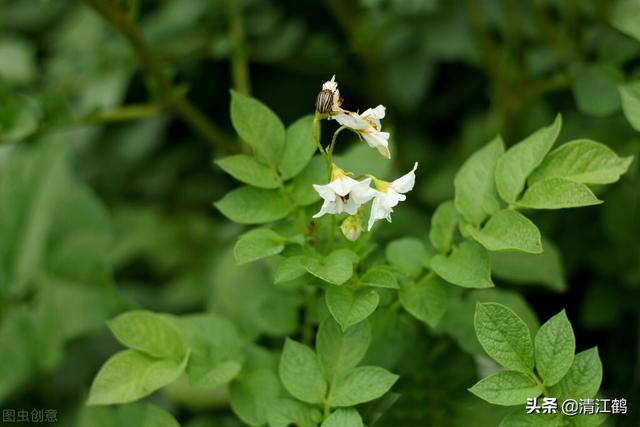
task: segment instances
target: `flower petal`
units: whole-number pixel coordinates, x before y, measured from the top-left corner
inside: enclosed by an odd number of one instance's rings
[[[319,211],[312,217],[314,218],[318,218],[328,213],[330,214],[334,214],[336,209],[336,203],[332,201],[326,200],[325,200],[322,205],[320,211]]]
[[[365,111],[360,115],[364,118],[366,118],[381,119],[385,117],[386,108],[382,105],[379,105],[374,108],[370,108]]]
[[[330,117],[336,120],[340,125],[348,127],[356,131],[361,131],[370,129],[371,127],[370,123],[368,122],[359,115],[357,113],[341,109],[339,113],[331,116]]]
[[[415,162],[413,169],[408,173],[397,179],[392,182],[390,186],[392,188],[396,191],[400,193],[406,193],[412,190],[414,186],[415,182],[415,171],[418,165],[418,162]]]
[[[352,191],[353,187],[357,185],[358,181],[347,176],[342,176],[328,184],[334,193],[339,196],[344,197]]]
[[[370,216],[368,223],[368,231],[370,231],[376,221],[383,218],[390,216],[390,213],[387,208],[385,208],[379,197],[374,197],[372,204]]]
[[[350,198],[359,204],[363,204],[369,201],[375,194],[375,190],[370,187],[371,178],[367,178],[354,185],[351,191]]]
[[[365,140],[370,147],[376,148],[381,155],[389,159],[390,159],[390,153],[388,147],[388,141],[390,134],[387,132],[381,132],[374,130],[361,134]]]
[[[330,183],[325,185],[321,185],[313,184],[313,187],[318,194],[324,199],[328,201],[334,201],[336,197],[336,194]]]
[[[331,79],[332,80],[326,81],[327,82],[323,83],[322,88],[323,90],[327,90],[327,89],[333,92],[337,90],[338,83],[335,80],[335,75],[333,75]]]

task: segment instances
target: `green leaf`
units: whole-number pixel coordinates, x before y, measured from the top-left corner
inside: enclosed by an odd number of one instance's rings
[[[591,140],[581,139],[571,141],[552,151],[532,174],[528,181],[530,185],[543,180],[553,178],[563,178],[585,184],[607,184],[617,182],[621,175],[625,173],[634,157],[622,158],[605,145]]]
[[[569,419],[569,427],[596,427],[602,425],[607,419],[607,414],[602,412],[591,414],[579,414]]]
[[[481,380],[469,389],[475,395],[492,404],[506,406],[525,404],[528,398],[534,398],[538,396],[542,393],[542,389],[538,387],[536,381],[528,375],[515,371],[501,371]]]
[[[519,252],[494,252],[490,254],[491,262],[492,274],[496,277],[510,282],[522,284],[540,284],[545,285],[549,288],[561,292],[566,290],[566,283],[563,268],[563,263],[559,251],[553,243],[543,238],[543,243],[544,251],[540,254],[534,254]]]
[[[329,398],[329,402],[332,407],[347,407],[370,401],[378,398],[384,395],[393,385],[399,377],[383,368],[373,366],[357,367],[344,376],[339,378],[331,391]]]
[[[170,413],[159,407],[153,404],[133,403],[134,404],[119,405],[114,407],[90,406],[81,409],[75,424],[76,427],[104,427],[109,426],[130,427],[181,427],[175,419]]]
[[[294,280],[302,276],[307,273],[306,266],[305,268],[304,262],[305,256],[291,256],[293,257],[286,258],[279,264],[276,270],[274,277],[274,283],[279,284],[287,281]]]
[[[311,274],[323,280],[335,285],[341,285],[351,278],[353,274],[353,263],[358,261],[357,255],[351,251],[346,249],[339,249],[332,252],[322,260],[312,257],[305,257],[302,261],[307,271]]]
[[[498,160],[504,152],[504,144],[502,138],[498,136],[466,160],[454,178],[455,194],[455,207],[470,224],[477,225],[481,224],[487,216],[498,210],[500,206],[495,183],[495,170]]]
[[[320,199],[319,194],[313,189],[313,184],[324,184],[327,180],[326,162],[319,156],[315,156],[308,164],[305,169],[292,180],[290,195],[294,203],[298,206],[306,206],[314,203]]]
[[[279,254],[285,247],[286,238],[285,238],[269,228],[259,228],[250,231],[240,236],[234,247],[234,254],[237,264],[243,264],[267,257]]]
[[[357,365],[364,357],[370,344],[371,338],[371,328],[368,322],[361,322],[343,331],[332,317],[327,317],[320,325],[316,339],[316,350],[325,378],[330,386],[334,384],[335,380],[357,366]]]
[[[458,222],[456,209],[452,201],[448,201],[440,204],[436,209],[431,219],[431,227],[429,233],[430,240],[434,247],[440,252],[444,253],[448,252],[451,247],[455,230]]]
[[[534,413],[530,414],[523,408],[519,408],[508,415],[500,422],[499,427],[560,427],[556,414],[541,414]]]
[[[284,180],[292,178],[300,173],[307,165],[316,151],[316,146],[313,140],[312,131],[313,116],[308,115],[301,118],[290,125],[286,130],[285,146],[283,154],[278,167]]]
[[[628,121],[635,130],[640,132],[640,81],[637,81],[621,86],[618,89],[620,93],[622,104],[623,113]]]
[[[87,405],[101,405],[132,402],[148,395],[158,389],[167,385],[172,382],[183,372],[188,359],[188,352],[182,361],[178,361],[171,359],[157,359],[135,350],[124,350],[114,355],[101,367],[92,384]]]
[[[535,337],[535,350],[536,368],[546,386],[551,386],[559,382],[570,368],[574,360],[575,344],[575,338],[572,327],[563,309],[560,313],[552,317],[540,327]]]
[[[254,157],[243,154],[239,154],[219,159],[215,162],[220,168],[238,180],[242,182],[256,187],[268,189],[274,189],[279,187],[279,183],[276,175],[271,168],[257,161]]]
[[[265,369],[259,369],[243,374],[232,382],[229,388],[229,400],[231,407],[236,415],[244,422],[249,425],[255,427],[263,426],[267,421],[267,414],[276,402],[280,392],[280,385],[277,376],[269,370]]]
[[[599,357],[597,347],[593,348],[577,353],[569,370],[563,378],[556,385],[551,388],[551,393],[556,396],[562,399],[576,399],[593,398],[599,390],[602,379],[603,368]]]
[[[278,164],[281,158],[285,143],[285,130],[284,126],[280,120],[266,105],[255,99],[232,90],[231,93],[231,120],[234,127],[239,136],[243,140],[253,148],[258,159],[274,166]]]
[[[359,283],[364,286],[381,288],[398,289],[399,287],[396,276],[384,266],[374,266],[362,275],[359,279]]]
[[[357,410],[353,408],[340,408],[335,411],[328,417],[324,421],[321,425],[321,427],[363,427],[363,422],[361,417]]]
[[[317,427],[317,423],[323,417],[318,410],[300,402],[286,398],[282,398],[275,401],[272,406],[268,408],[267,416],[269,427],[288,427],[292,425],[303,427]]]
[[[388,244],[385,251],[386,257],[390,264],[399,271],[411,277],[417,277],[429,263],[429,254],[425,245],[422,241],[416,238],[408,237],[404,237],[393,241]]]
[[[282,383],[287,391],[293,396],[302,401],[313,404],[323,402],[327,389],[327,384],[325,380],[317,357],[313,350],[306,346],[297,342],[287,338],[284,347],[280,361],[279,368],[279,373]]]
[[[240,373],[244,356],[241,339],[234,325],[228,319],[210,313],[179,317],[178,325],[191,351],[190,359],[186,369],[191,385],[201,387],[216,387],[228,383]]]
[[[640,42],[640,30],[638,23],[640,20],[640,2],[637,0],[624,0],[615,3],[611,11],[610,19],[611,23],[615,28]]]
[[[19,94],[15,94],[8,91],[2,86],[0,86],[0,103],[3,108],[0,117],[0,142],[17,142],[31,135],[37,130],[42,113],[40,105],[32,98]]]
[[[328,288],[325,294],[326,303],[329,310],[334,319],[340,324],[344,331],[351,326],[357,324],[371,315],[377,307],[379,302],[379,294],[374,290],[365,288],[357,289],[352,289],[346,286],[332,286]]]
[[[401,303],[405,310],[418,319],[428,324],[432,327],[435,327],[445,313],[447,308],[447,293],[441,279],[433,274],[429,274],[421,280],[417,282],[409,281],[404,284],[399,292],[399,298]]]
[[[499,195],[508,203],[514,203],[519,195],[525,187],[526,179],[530,174],[543,160],[545,156],[549,151],[557,138],[561,128],[562,122],[561,116],[559,114],[552,125],[541,129],[535,132],[520,142],[508,149],[497,162],[495,174],[496,185]]]
[[[110,329],[114,335],[124,346],[143,352],[152,357],[182,359],[186,351],[186,348],[182,337],[179,332],[169,320],[165,316],[151,312],[142,310],[137,310],[124,313],[107,322]]]
[[[451,254],[447,256],[440,254],[433,257],[431,261],[431,268],[436,274],[448,282],[460,286],[470,288],[484,288],[493,287],[494,285],[491,279],[490,262],[489,255],[485,248],[476,242],[465,240],[452,250]]]
[[[34,148],[16,147],[0,170],[0,204],[3,208],[0,212],[0,281],[0,293],[24,293],[32,283],[31,279],[41,270],[45,257],[47,241],[53,222],[52,212],[68,186],[68,147],[61,141],[52,141],[48,144],[42,144]]]
[[[469,226],[469,231],[472,237],[490,251],[495,251],[514,250],[531,253],[539,253],[543,252],[540,232],[534,223],[517,211],[509,209],[505,209],[499,211],[492,215],[487,223],[479,230]]]
[[[533,347],[530,332],[527,326],[512,310],[505,306],[497,303],[477,303],[476,308],[474,326],[479,342],[490,357],[507,369],[528,373],[532,372],[534,365],[534,358]]]
[[[574,97],[579,111],[586,115],[597,117],[604,117],[612,114],[619,110],[620,106],[620,96],[617,89],[617,82],[620,72],[602,64],[593,64],[579,68],[573,79],[572,88]]]
[[[520,207],[538,209],[558,209],[596,205],[602,203],[586,185],[563,178],[551,178],[537,182],[527,189],[522,198],[516,203]]]
[[[269,190],[245,186],[233,190],[228,193],[219,201],[214,204],[219,211],[228,218],[233,221],[242,224],[258,224],[276,221],[287,216],[289,212],[289,207],[285,198],[278,190]]]

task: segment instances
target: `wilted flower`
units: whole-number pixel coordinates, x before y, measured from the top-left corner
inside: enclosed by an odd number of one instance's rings
[[[318,94],[316,102],[316,111],[323,114],[336,113],[342,111],[340,108],[341,100],[337,82],[335,80],[335,74],[331,80],[327,81],[323,84],[321,92]]]
[[[362,219],[360,215],[356,215],[350,216],[343,221],[340,227],[343,234],[348,240],[353,241],[357,240],[363,232]]]
[[[360,114],[353,112],[342,110],[331,117],[337,121],[342,125],[351,129],[364,139],[370,147],[377,149],[380,154],[387,158],[390,158],[390,153],[388,147],[388,141],[390,134],[387,132],[382,132],[380,119],[384,118],[385,114],[385,106],[379,105],[372,109],[370,108]]]
[[[415,183],[415,171],[419,163],[416,162],[413,169],[408,173],[390,183],[388,182],[376,179],[374,182],[376,188],[371,209],[371,213],[368,223],[368,230],[370,230],[377,219],[386,219],[391,223],[391,215],[393,208],[401,201],[407,200],[404,194],[412,190]]]
[[[367,178],[361,181],[350,178],[344,171],[333,164],[331,176],[331,182],[325,185],[320,185],[314,184],[313,187],[324,200],[323,204],[319,212],[314,215],[314,219],[320,217],[327,213],[332,214],[337,214],[345,212],[351,215],[355,215],[359,207],[370,200],[374,195],[375,191],[370,186],[371,178]]]

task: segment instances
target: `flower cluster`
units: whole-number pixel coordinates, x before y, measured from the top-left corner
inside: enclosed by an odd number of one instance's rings
[[[341,226],[342,233],[350,240],[356,240],[363,230],[361,223],[364,205],[373,199],[367,229],[370,230],[378,219],[385,219],[390,222],[393,208],[406,199],[405,193],[413,189],[415,181],[415,172],[419,163],[416,162],[412,170],[394,181],[388,182],[369,175],[361,181],[353,178],[349,174],[330,161],[330,182],[324,185],[314,184],[314,188],[323,199],[323,203],[319,212],[313,218],[318,218],[326,214],[339,214],[344,212],[350,215]],[[316,117],[336,120],[341,126],[354,132],[371,147],[376,149],[384,158],[391,159],[388,144],[390,133],[382,131],[381,122],[385,115],[385,107],[381,105],[365,110],[362,114],[342,109],[342,100],[334,75],[331,80],[324,83],[316,101]],[[321,152],[331,160],[333,145]]]

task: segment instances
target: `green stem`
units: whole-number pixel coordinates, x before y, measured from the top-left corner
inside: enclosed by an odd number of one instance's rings
[[[115,109],[95,113],[85,116],[74,118],[67,122],[57,123],[45,123],[36,129],[34,134],[38,135],[53,130],[61,130],[65,129],[118,122],[142,119],[157,116],[167,111],[163,105],[157,104],[133,104]]]
[[[232,80],[234,88],[239,92],[246,95],[250,95],[251,91],[249,70],[249,66],[244,27],[244,22],[241,7],[235,2],[231,2],[228,18],[229,28],[229,37],[231,44],[231,50],[230,55]]]
[[[167,75],[164,63],[147,42],[128,16],[117,3],[109,0],[84,0],[85,3],[91,7],[116,29],[127,41],[136,54],[143,69],[151,78],[156,86],[162,102],[169,108],[177,114],[194,130],[213,146],[225,152],[237,152],[237,147],[230,143],[226,134],[213,123],[194,105],[186,98],[177,96],[177,92],[172,80]]]
[[[327,172],[329,181],[331,178],[332,166],[332,162],[330,157],[321,144],[318,132],[318,126],[320,122],[321,118],[320,114],[316,111],[312,125],[312,137],[315,144],[318,150],[325,160],[326,164]]]
[[[343,130],[349,128],[345,125],[341,126],[334,132],[331,143],[328,150],[326,150],[326,152],[330,162],[332,162],[332,156],[333,152],[336,142],[338,134]]]
[[[308,289],[304,309],[305,307],[302,329],[302,339],[303,343],[307,345],[311,345],[313,341],[313,328],[312,315],[316,299],[317,288],[312,286],[307,288]]]

